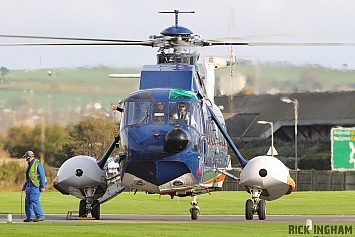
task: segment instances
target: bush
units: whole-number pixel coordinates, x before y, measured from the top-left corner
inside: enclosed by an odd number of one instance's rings
[[[300,161],[299,159],[298,167],[301,169],[305,169],[326,170],[331,170],[330,153],[326,152],[322,152],[324,153],[312,154],[306,155],[301,157]]]
[[[282,162],[283,162],[284,165],[290,169],[293,169],[291,170],[295,169],[295,157],[276,157]],[[299,160],[298,161],[299,163]]]
[[[0,168],[0,192],[6,191],[9,192],[17,191],[21,191],[23,185],[26,179],[25,170],[26,172],[27,164],[24,159],[18,160],[20,159],[14,159],[11,161],[4,161]],[[51,190],[53,189],[52,180],[57,176],[57,171],[53,170],[51,167],[44,163],[44,167],[47,180],[47,184],[46,189]]]
[[[21,191],[23,185],[25,181],[25,178],[26,164],[22,164],[18,161],[7,161],[9,162],[4,162],[0,167],[0,191]]]

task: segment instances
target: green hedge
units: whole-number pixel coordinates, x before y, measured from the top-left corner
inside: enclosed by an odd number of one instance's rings
[[[325,152],[322,153],[312,154],[302,156],[300,160],[299,159],[298,167],[301,169],[305,169],[326,170],[330,170],[331,168],[331,164],[330,159],[331,161],[330,154],[331,153]]]

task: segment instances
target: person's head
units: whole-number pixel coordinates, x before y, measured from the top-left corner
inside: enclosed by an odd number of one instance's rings
[[[158,102],[158,108],[159,110],[163,110],[164,107],[162,102]]]
[[[26,152],[23,156],[29,164],[34,158],[34,152],[29,150],[29,151]]]
[[[140,103],[139,106],[140,111],[146,111],[146,107],[144,103]]]
[[[116,105],[112,103],[111,104],[111,109],[114,110],[116,109]]]
[[[185,112],[186,108],[186,104],[185,103],[181,103],[180,102],[179,107],[180,112]]]

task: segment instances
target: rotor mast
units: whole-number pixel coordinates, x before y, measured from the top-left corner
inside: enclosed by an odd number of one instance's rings
[[[175,25],[177,28],[178,24],[178,14],[181,13],[195,13],[195,11],[183,11],[176,10],[172,11],[162,11],[157,13],[174,13],[175,15]]]
[[[198,36],[194,35],[192,31],[185,27],[179,25],[178,17],[180,13],[195,13],[195,11],[183,11],[175,10],[173,11],[160,11],[157,13],[164,13],[175,14],[175,24],[167,28],[160,32],[161,35],[154,35],[149,37],[155,40],[156,44],[152,47],[159,47],[157,58],[158,60],[158,64],[164,63],[175,64],[182,63],[186,63],[194,66],[197,60],[196,54],[190,52],[189,46],[194,45]],[[173,52],[165,52],[165,50],[169,50],[173,48]]]

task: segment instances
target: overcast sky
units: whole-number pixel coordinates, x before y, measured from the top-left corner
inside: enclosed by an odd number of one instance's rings
[[[158,14],[158,11],[170,11],[177,9],[184,11],[194,10],[196,14],[181,14],[179,24],[188,28],[195,34],[199,34],[208,39],[229,37],[285,35],[277,38],[253,38],[252,41],[297,42],[355,42],[355,0],[274,0],[270,1],[254,0],[225,0],[221,1],[211,0],[196,1],[186,0],[173,1],[169,0],[130,1],[112,0],[3,0],[0,9],[0,34],[98,38],[143,40],[148,39],[149,35],[158,34],[164,29],[174,24],[174,14]],[[33,69],[42,68],[92,66],[100,64],[110,66],[141,67],[145,64],[156,64],[156,48],[136,46],[43,46],[41,47],[0,47],[0,66],[4,66],[10,69]],[[355,68],[355,47],[256,47],[240,46],[234,48],[235,53],[238,58],[244,58],[256,61],[281,61],[286,60],[296,64],[312,63],[335,68],[342,68],[345,63],[350,68]],[[214,55],[228,57],[228,47],[221,46],[202,48],[202,56]],[[0,42],[35,42],[32,40],[23,40],[4,38],[0,38]],[[232,8],[234,13],[234,27],[230,27],[230,13]]]

